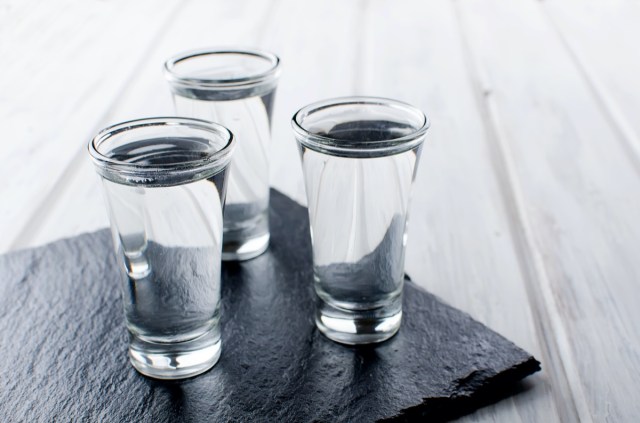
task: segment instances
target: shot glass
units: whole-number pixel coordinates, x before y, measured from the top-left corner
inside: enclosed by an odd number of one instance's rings
[[[393,336],[401,325],[407,217],[412,185],[429,121],[420,110],[398,101],[369,97],[350,97],[321,101],[302,108],[293,116],[292,125],[300,150],[307,199],[313,250],[314,285],[317,296],[316,325],[322,333],[332,340],[346,344],[363,344],[381,342]]]
[[[232,133],[223,126],[200,120],[179,118],[153,118],[126,122],[104,129],[89,144],[88,149],[100,179],[111,224],[112,237],[122,281],[121,287],[127,328],[130,336],[129,357],[132,364],[141,374],[160,379],[180,379],[200,374],[215,365],[221,353],[220,328],[220,281],[223,209],[231,156],[235,143]]]
[[[234,154],[224,215],[223,260],[247,260],[262,254],[268,247],[270,237],[268,216],[269,200],[269,151],[271,118],[275,93],[280,70],[278,57],[272,54],[254,50],[221,49],[188,52],[169,59],[165,64],[165,76],[170,85],[177,115],[217,122],[229,128],[237,139],[237,147]]]

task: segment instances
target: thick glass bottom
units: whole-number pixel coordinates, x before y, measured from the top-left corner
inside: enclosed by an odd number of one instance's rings
[[[242,261],[254,258],[262,254],[267,250],[269,244],[270,234],[266,233],[261,235],[245,239],[230,239],[225,233],[225,238],[223,239],[222,256],[222,261]]]
[[[400,328],[402,316],[402,297],[398,296],[385,305],[371,310],[350,310],[336,306],[318,297],[316,311],[316,326],[328,338],[336,342],[349,345],[356,345],[378,343],[387,340],[396,334]]]
[[[183,379],[198,375],[212,368],[218,362],[221,352],[221,343],[219,330],[214,329],[197,338],[189,341],[176,343],[154,343],[143,340],[130,333],[129,358],[135,369],[144,375],[158,379]]]
[[[224,214],[224,221],[222,255],[222,260],[227,261],[242,261],[251,259],[260,255],[267,250],[269,243],[268,196],[263,200],[252,203],[244,203],[226,204]]]

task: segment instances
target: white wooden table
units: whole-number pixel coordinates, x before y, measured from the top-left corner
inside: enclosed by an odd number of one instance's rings
[[[283,71],[274,114],[271,182],[277,189],[304,203],[301,169],[288,120],[299,107],[322,98],[357,94],[385,96],[410,102],[426,111],[432,122],[414,192],[406,268],[417,282],[533,353],[542,361],[543,372],[528,379],[525,392],[475,413],[462,420],[514,422],[588,421],[635,422],[640,418],[640,48],[640,2],[632,0],[446,0],[276,1],[254,0],[108,0],[0,0],[0,181],[0,252],[28,247],[108,226],[95,175],[86,152],[86,143],[102,127],[127,119],[172,114],[172,103],[160,69],[164,59],[182,50],[219,45],[248,45],[270,50],[282,57]]]

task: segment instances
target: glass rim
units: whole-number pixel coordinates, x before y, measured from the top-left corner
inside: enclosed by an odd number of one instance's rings
[[[327,153],[352,157],[367,153],[392,154],[408,150],[422,143],[425,135],[430,126],[430,122],[426,115],[419,109],[405,102],[382,97],[364,96],[349,96],[323,100],[312,103],[298,110],[293,116],[291,122],[292,127],[300,143],[312,149]],[[409,134],[398,137],[374,141],[362,141],[338,139],[329,136],[316,134],[306,129],[303,122],[304,118],[314,113],[330,108],[347,105],[372,106],[383,106],[403,111],[420,117],[421,121],[417,128]]]
[[[101,170],[101,174],[122,175],[116,179],[125,179],[129,177],[141,178],[141,183],[146,177],[151,180],[162,179],[174,175],[195,174],[199,172],[210,171],[214,173],[220,170],[229,163],[236,141],[234,136],[230,130],[220,124],[198,119],[178,117],[150,117],[122,122],[102,129],[88,144],[88,150],[94,164],[97,168]],[[112,138],[129,131],[153,127],[181,127],[209,132],[222,139],[225,143],[221,148],[207,157],[171,164],[153,164],[153,165],[128,162],[111,158],[100,152],[100,146]]]
[[[278,78],[280,73],[280,60],[278,56],[272,53],[256,49],[251,49],[239,47],[222,47],[220,48],[212,48],[193,50],[180,53],[168,59],[164,64],[164,74],[169,83],[192,88],[227,89],[233,89],[250,87],[268,83]],[[204,56],[216,55],[231,54],[249,56],[265,59],[269,62],[270,66],[263,71],[248,76],[228,78],[195,78],[187,76],[179,75],[176,69],[180,62],[198,58]]]

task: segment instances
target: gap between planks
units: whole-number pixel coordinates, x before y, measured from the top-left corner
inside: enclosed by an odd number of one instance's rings
[[[610,126],[617,135],[622,148],[627,152],[627,157],[636,173],[640,174],[640,138],[633,128],[616,102],[607,92],[607,90],[586,60],[580,50],[558,23],[542,0],[537,1],[543,15],[555,33],[577,69],[591,91],[596,103],[603,113]]]
[[[558,395],[554,395],[556,407],[563,421],[579,421],[588,422],[592,421],[581,386],[578,371],[573,361],[567,335],[551,287],[540,249],[536,246],[532,233],[531,225],[524,206],[524,195],[518,181],[506,135],[501,124],[500,115],[485,73],[471,46],[469,35],[464,26],[464,19],[458,1],[454,1],[453,6],[461,37],[464,56],[472,86],[476,87],[475,96],[479,110],[483,117],[488,142],[498,181],[514,238],[517,253],[523,272],[525,287],[534,319],[536,335],[542,348],[542,363],[550,367],[548,374],[555,387],[560,389],[570,399],[570,403]]]
[[[32,214],[28,222],[9,245],[9,251],[29,247],[42,230],[47,220],[47,214],[53,209],[67,187],[71,185],[71,181],[80,174],[80,170],[82,166],[82,160],[86,160],[86,143],[74,154],[73,158],[56,181],[49,192]],[[119,104],[119,100],[136,78],[139,70],[143,67],[145,62],[152,54],[158,41],[166,29],[190,0],[179,2],[172,8],[156,31],[156,35],[152,37],[140,58],[132,68],[129,75],[122,84],[114,101],[97,121],[97,125],[91,129],[91,133],[87,135],[87,140],[91,139],[102,127],[112,114]]]
[[[86,145],[83,145],[73,156],[72,160],[62,173],[44,200],[40,202],[40,206],[32,213],[29,225],[23,228],[8,249],[12,250],[26,248],[39,244],[38,240],[46,230],[47,225],[51,224],[49,216],[53,209],[65,209],[64,205],[58,204],[73,184],[71,181],[86,174],[83,168],[87,159]],[[101,116],[87,138],[92,137],[109,122],[116,120],[127,120],[134,117],[127,117],[127,119],[117,118],[119,111],[122,107],[122,103],[126,101],[126,93],[137,83],[150,57],[154,56],[162,45],[162,41],[171,34],[171,30],[173,23],[178,21],[193,2],[193,1],[178,3],[170,12],[160,26],[155,35],[144,50],[145,54],[135,63],[130,74],[119,89],[114,101]],[[266,10],[253,37],[257,40],[261,40],[268,32],[270,26],[274,24],[273,17],[280,5],[281,0],[273,0],[270,6]],[[45,241],[51,241],[47,237]]]

